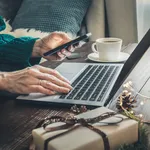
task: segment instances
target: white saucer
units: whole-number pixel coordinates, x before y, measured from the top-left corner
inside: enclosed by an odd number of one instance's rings
[[[122,62],[126,61],[129,57],[130,55],[128,53],[120,52],[120,54],[118,60],[113,61],[109,61],[105,60],[107,61],[103,60],[99,60],[98,55],[97,53],[91,53],[88,55],[88,59],[96,62]]]

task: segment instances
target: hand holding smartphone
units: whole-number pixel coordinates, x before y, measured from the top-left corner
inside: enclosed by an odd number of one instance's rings
[[[48,56],[49,54],[49,56],[54,54],[62,50],[63,49],[67,49],[71,46],[75,47],[76,46],[78,45],[80,41],[87,39],[91,36],[91,33],[88,33],[75,39],[70,41],[71,42],[68,42],[53,49],[43,54],[44,56]]]

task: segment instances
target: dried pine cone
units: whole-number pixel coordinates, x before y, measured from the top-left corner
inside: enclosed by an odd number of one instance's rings
[[[119,97],[117,101],[116,106],[119,111],[124,111],[124,109],[128,111],[129,111],[133,110],[131,109],[137,106],[133,105],[137,102],[136,101],[134,97],[131,93],[127,91],[123,91],[123,92]]]
[[[89,110],[85,107],[87,106],[83,106],[77,107],[77,105],[73,105],[70,110],[72,110],[70,111],[76,114],[79,114],[87,111]]]

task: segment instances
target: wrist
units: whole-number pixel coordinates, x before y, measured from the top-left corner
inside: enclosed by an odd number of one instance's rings
[[[6,78],[7,74],[6,72],[0,72],[0,90],[6,90],[7,88],[7,81],[6,83],[7,80],[7,76]]]
[[[32,53],[32,57],[41,57],[41,56],[40,52],[42,43],[40,39],[36,40],[36,41],[33,47]]]

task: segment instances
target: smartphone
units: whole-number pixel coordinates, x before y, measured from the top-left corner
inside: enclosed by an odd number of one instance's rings
[[[53,49],[43,54],[44,56],[48,56],[49,54],[49,56],[54,54],[62,50],[63,49],[67,49],[71,46],[73,46],[73,47],[78,45],[80,41],[87,39],[93,34],[90,33],[88,33],[75,39],[70,41],[71,42],[68,42]]]

